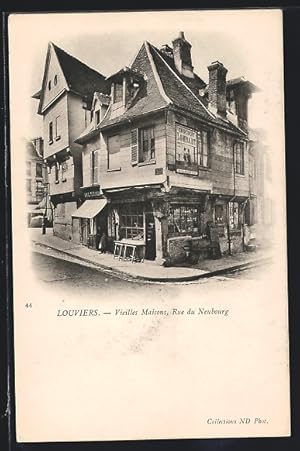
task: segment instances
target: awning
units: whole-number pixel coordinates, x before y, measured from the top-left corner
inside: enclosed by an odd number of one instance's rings
[[[107,203],[107,199],[95,199],[91,200],[86,200],[72,215],[72,217],[81,218],[86,218],[90,219],[95,217],[98,213],[100,213]]]

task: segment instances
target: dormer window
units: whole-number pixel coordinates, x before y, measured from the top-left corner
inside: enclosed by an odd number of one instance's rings
[[[117,103],[122,101],[123,97],[123,85],[120,83],[115,83],[114,92],[114,103]]]

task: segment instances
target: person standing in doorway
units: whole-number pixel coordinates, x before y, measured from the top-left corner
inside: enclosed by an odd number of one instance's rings
[[[101,236],[99,243],[99,247],[98,247],[100,251],[100,253],[106,253],[107,249],[107,236],[105,232],[106,231],[104,231]]]

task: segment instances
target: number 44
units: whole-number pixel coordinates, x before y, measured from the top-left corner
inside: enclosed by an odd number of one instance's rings
[[[27,308],[32,308],[32,303],[30,302],[31,303],[26,303],[25,306]]]

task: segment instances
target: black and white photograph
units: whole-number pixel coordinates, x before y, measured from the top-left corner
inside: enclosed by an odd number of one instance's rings
[[[16,429],[18,442],[119,440],[290,436],[286,230],[282,14],[280,10],[243,10],[12,14],[9,18],[9,47],[13,256]]]

